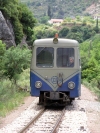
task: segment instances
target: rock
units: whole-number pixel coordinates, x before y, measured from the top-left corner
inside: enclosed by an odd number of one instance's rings
[[[28,45],[26,41],[26,36],[24,35],[22,39],[20,44],[21,46],[25,45],[28,46]]]
[[[82,108],[79,110],[85,112],[85,110],[86,109]]]
[[[0,12],[0,40],[2,40],[5,44],[6,42],[7,48],[8,48],[12,46],[16,46],[15,42],[15,38],[13,28],[11,22],[10,24],[10,20],[5,19],[1,11]]]

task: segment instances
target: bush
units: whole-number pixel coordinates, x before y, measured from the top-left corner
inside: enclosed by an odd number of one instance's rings
[[[28,48],[24,47],[20,48],[22,47],[18,46],[16,47],[12,47],[7,50],[6,51],[6,52],[3,58],[4,62],[4,75],[7,76],[11,81],[13,78],[14,82],[16,82],[18,74],[21,74],[19,73],[23,72],[23,70],[28,68],[30,65],[31,56],[31,52]]]

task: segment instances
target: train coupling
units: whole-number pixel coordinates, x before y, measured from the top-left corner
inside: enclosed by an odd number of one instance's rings
[[[65,94],[64,93],[63,102],[70,102],[70,101],[69,97]]]
[[[46,92],[44,93],[44,97],[45,99],[54,100],[60,100],[64,102],[66,102],[70,101],[69,97],[64,93],[60,92]]]

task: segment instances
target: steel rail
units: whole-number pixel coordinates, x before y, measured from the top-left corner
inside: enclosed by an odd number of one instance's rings
[[[56,130],[59,125],[60,122],[64,114],[66,109],[64,108],[62,112],[55,125],[50,133],[56,133]]]
[[[18,132],[19,133],[24,133],[34,121],[36,121],[39,117],[45,110],[45,108],[43,109],[30,121],[23,129]]]

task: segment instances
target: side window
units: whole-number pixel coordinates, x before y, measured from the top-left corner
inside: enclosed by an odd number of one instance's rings
[[[57,67],[74,67],[74,48],[58,48],[57,51]]]
[[[39,67],[53,67],[54,65],[53,61],[54,59],[54,48],[48,47],[38,47],[36,51],[36,66]]]

